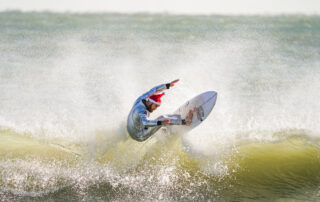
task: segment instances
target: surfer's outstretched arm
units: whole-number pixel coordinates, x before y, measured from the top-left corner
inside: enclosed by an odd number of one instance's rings
[[[135,103],[136,103],[142,100],[143,99],[145,99],[156,93],[159,93],[174,86],[179,80],[180,79],[177,79],[169,83],[159,85],[151,89],[147,92],[142,95],[137,99]]]
[[[185,118],[186,119],[182,119],[181,115],[177,114],[169,115],[164,115],[157,118],[157,120],[161,121],[161,124],[159,125],[183,125],[190,126],[191,122],[192,122],[193,114],[193,110],[190,110]]]
[[[144,111],[145,112],[141,112],[139,113],[140,117],[140,121],[143,125],[145,128],[158,126],[161,125],[160,121],[158,120],[148,120],[147,117],[147,113]]]
[[[149,97],[154,94],[165,90],[165,89],[169,89],[167,88],[167,84],[162,84],[160,85],[155,87],[151,89],[150,90],[139,97],[138,98],[135,102],[135,104],[148,97]]]
[[[179,115],[167,115],[158,117],[156,120],[149,120],[148,121],[146,112],[141,112],[139,113],[140,117],[140,120],[144,127],[146,128],[158,126],[165,125],[186,125],[186,120],[181,118],[181,116]]]

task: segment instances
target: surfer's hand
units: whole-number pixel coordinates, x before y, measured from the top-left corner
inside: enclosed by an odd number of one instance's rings
[[[160,124],[165,125],[169,125],[170,124],[170,120],[168,119],[166,119],[160,122],[162,123]]]
[[[191,121],[190,120],[186,120],[186,124],[184,125],[189,126],[191,125]]]
[[[170,83],[170,87],[173,87],[175,84],[176,83],[180,80],[178,79],[175,80],[171,82]]]

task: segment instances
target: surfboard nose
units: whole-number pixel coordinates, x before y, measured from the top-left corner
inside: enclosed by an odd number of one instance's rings
[[[216,99],[216,98],[218,94],[216,91],[207,91],[202,94],[206,96],[206,97],[210,97],[210,100],[212,98]]]

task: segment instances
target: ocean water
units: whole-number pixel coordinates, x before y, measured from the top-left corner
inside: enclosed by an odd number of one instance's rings
[[[192,16],[161,14],[123,14],[103,13],[93,14],[7,11],[0,14],[0,201],[208,201],[320,201],[320,191],[320,17],[311,15],[239,16],[222,16],[218,15]],[[170,134],[159,132],[147,141],[140,143],[128,138],[125,127],[127,115],[137,97],[158,84],[169,82],[180,77],[180,82],[166,92],[162,106],[150,117],[171,113],[190,98],[205,91],[214,90],[218,92],[218,100],[210,116],[198,127],[187,134]]]

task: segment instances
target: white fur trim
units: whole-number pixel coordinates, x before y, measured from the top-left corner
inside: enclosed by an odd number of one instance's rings
[[[157,102],[150,98],[148,98],[147,101],[149,101],[155,104],[160,105],[162,104],[158,102]]]

